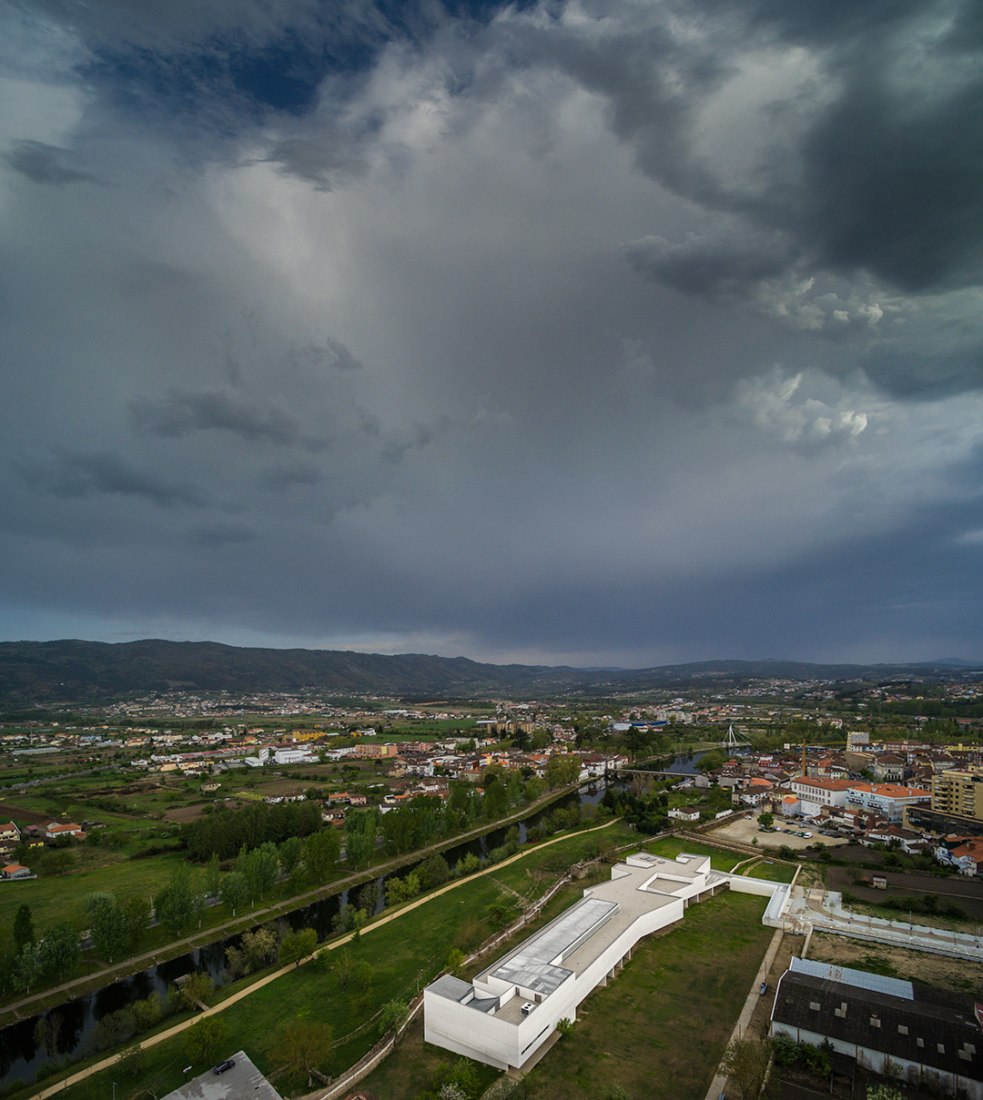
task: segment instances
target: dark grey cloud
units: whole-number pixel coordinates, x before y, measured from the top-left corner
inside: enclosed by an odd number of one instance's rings
[[[286,354],[289,361],[294,365],[308,368],[325,366],[344,371],[361,369],[363,365],[343,343],[331,338],[326,338],[323,342],[300,345],[291,344]]]
[[[191,532],[191,539],[195,545],[214,548],[218,548],[230,544],[243,544],[253,542],[259,537],[256,532],[247,527],[230,523],[210,523],[193,528]]]
[[[76,157],[71,150],[32,140],[23,139],[13,142],[10,149],[2,157],[10,167],[33,182],[51,185],[61,185],[84,182],[98,182],[97,177],[75,165]]]
[[[324,475],[321,469],[314,464],[300,461],[277,465],[261,471],[257,477],[257,482],[262,488],[272,492],[281,492],[296,486],[316,486],[324,480]]]
[[[224,431],[251,442],[265,442],[283,445],[296,442],[299,432],[299,421],[288,412],[269,401],[250,399],[230,389],[226,390],[170,391],[163,399],[135,398],[130,405],[130,413],[139,429],[164,437],[179,438],[200,431]]]
[[[658,236],[645,237],[626,246],[625,252],[633,268],[647,277],[680,292],[698,294],[709,299],[745,298],[751,294],[756,283],[783,274],[792,262],[793,254],[787,242],[759,237],[746,242],[716,238],[706,239],[695,235],[676,244]]]
[[[804,190],[800,233],[819,250],[819,260],[841,270],[865,269],[905,291],[916,292],[979,285],[983,282],[983,109],[983,74],[964,80],[950,90],[919,95],[917,88],[891,87],[884,74],[879,81],[858,67],[837,103],[828,110],[805,137],[803,153]]]
[[[354,170],[360,167],[360,157],[352,139],[344,135],[319,134],[317,140],[298,137],[286,138],[275,142],[263,158],[263,162],[275,164],[278,171],[311,184],[318,190],[330,191],[347,181]]]
[[[1,633],[64,630],[106,637],[150,634],[633,665],[702,656],[892,657],[983,652],[983,633],[959,600],[978,595],[983,524],[977,504],[983,411],[974,162],[978,82],[979,18],[956,0],[859,4],[581,0],[575,5],[517,4],[465,23],[439,7],[409,13],[428,33],[392,26],[375,5],[68,2],[21,4],[19,55],[0,147],[22,139],[45,149],[38,172],[89,171],[113,186],[12,186],[6,190],[1,252],[12,276],[0,305],[7,401],[0,403]]]
[[[34,488],[57,497],[68,499],[80,499],[103,495],[141,498],[161,507],[170,508],[183,506],[202,507],[206,501],[205,495],[194,486],[177,483],[136,466],[120,455],[107,452],[66,452],[54,454],[46,460],[20,460],[14,464],[17,473]]]

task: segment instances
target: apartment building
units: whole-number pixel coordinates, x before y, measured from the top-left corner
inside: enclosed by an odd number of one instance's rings
[[[965,769],[948,769],[933,778],[931,804],[932,811],[983,821],[983,768],[973,767]]]

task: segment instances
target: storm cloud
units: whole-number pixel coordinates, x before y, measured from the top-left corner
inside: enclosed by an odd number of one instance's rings
[[[8,290],[0,304],[6,396],[0,411],[4,637],[170,637],[470,655],[477,658],[631,665],[725,655],[878,660],[979,654],[980,503],[983,450],[983,57],[983,22],[970,0],[871,3],[687,0],[398,6],[369,2],[71,4],[44,0],[0,12],[0,196]]]

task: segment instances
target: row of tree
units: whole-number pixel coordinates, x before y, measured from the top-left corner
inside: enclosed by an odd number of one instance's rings
[[[290,838],[303,838],[318,831],[322,826],[320,809],[316,802],[305,801],[298,803],[250,803],[239,809],[221,807],[182,828],[182,837],[191,859],[204,862],[216,854],[220,860],[232,859],[244,846],[250,850],[265,843],[279,844]]]

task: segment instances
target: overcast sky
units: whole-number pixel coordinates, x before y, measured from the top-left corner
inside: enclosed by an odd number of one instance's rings
[[[469,656],[484,660],[637,666],[716,657],[884,660],[983,656],[983,6],[976,0],[580,0],[504,6],[459,0],[13,0],[0,12],[0,246],[2,250],[0,452],[0,638],[128,640],[149,637]]]

